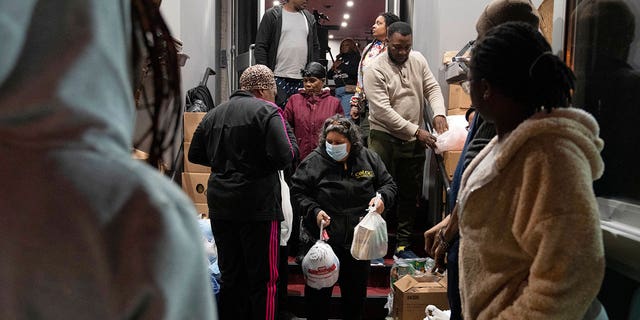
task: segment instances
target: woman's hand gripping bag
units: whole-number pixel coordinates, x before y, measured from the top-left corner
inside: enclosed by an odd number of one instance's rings
[[[332,248],[323,239],[323,223],[320,229],[320,239],[312,246],[303,259],[302,264],[303,273],[305,277],[306,284],[312,288],[319,289],[331,287],[337,282],[339,275],[339,267],[340,263]]]
[[[375,211],[375,206],[369,206],[368,212],[365,216],[354,229],[354,235],[350,251],[353,257],[358,260],[369,260],[381,258],[386,255],[388,246],[388,239],[386,221],[382,218],[380,214]]]

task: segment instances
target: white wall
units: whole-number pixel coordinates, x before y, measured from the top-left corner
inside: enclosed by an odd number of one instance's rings
[[[440,0],[431,0],[427,1],[415,0],[414,5],[413,29],[414,37],[413,49],[421,52],[426,58],[432,71],[438,80],[446,100],[448,94],[448,90],[442,67],[443,54],[447,51],[458,51],[469,41],[475,39],[477,35],[475,28],[476,20],[490,0],[468,0],[462,1]],[[543,0],[533,0],[535,7],[539,6]],[[555,2],[564,2],[564,0],[556,0]]]
[[[426,58],[432,71],[437,78],[442,89],[445,100],[448,95],[448,90],[442,69],[443,55],[445,51],[456,51],[461,49],[467,42],[476,38],[475,24],[477,18],[490,0],[458,1],[440,0],[424,1],[416,0],[414,4],[413,30],[414,36],[413,49],[421,52]]]
[[[183,42],[183,52],[190,57],[182,69],[182,87],[183,93],[189,89],[196,86],[202,79],[206,67],[210,67],[215,70],[216,66],[215,33],[215,18],[217,14],[216,9],[215,0],[163,0],[161,6],[161,11],[166,20],[173,35]],[[207,83],[208,87],[213,95],[217,76],[212,76]]]

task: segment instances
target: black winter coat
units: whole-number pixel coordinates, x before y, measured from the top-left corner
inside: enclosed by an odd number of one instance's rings
[[[305,225],[315,239],[319,236],[319,228],[316,223],[316,215],[323,209],[331,218],[331,223],[326,229],[330,237],[327,243],[350,248],[353,237],[354,228],[365,214],[370,200],[379,192],[382,197],[386,209],[392,208],[397,194],[397,187],[380,158],[376,153],[365,148],[353,148],[347,159],[346,171],[343,164],[337,162],[327,155],[324,145],[317,148],[303,160],[292,177],[292,186],[291,190],[292,202],[304,217]]]
[[[283,118],[281,109],[274,104],[257,98],[247,91],[236,91],[229,100],[208,112],[203,119],[194,133],[188,156],[189,161],[211,167],[211,173],[208,181],[207,200],[212,219],[218,219],[240,221],[259,221],[282,220],[280,187],[277,171],[287,167],[298,155],[298,149],[295,137]]]

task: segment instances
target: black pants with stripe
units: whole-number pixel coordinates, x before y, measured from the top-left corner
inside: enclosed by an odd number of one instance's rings
[[[275,319],[277,302],[278,257],[280,229],[280,222],[274,221],[239,222],[224,220],[212,220],[212,229],[218,252],[218,262],[221,273],[221,285],[218,302],[219,319],[223,320],[232,319],[258,319],[263,320]]]

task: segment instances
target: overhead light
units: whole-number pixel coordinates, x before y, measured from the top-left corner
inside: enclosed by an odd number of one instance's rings
[[[280,1],[276,1],[278,0],[274,1],[273,2],[273,6],[277,6],[280,5]]]
[[[354,2],[352,1],[347,1],[346,3],[347,7],[352,7],[354,4]]]
[[[345,21],[344,20],[341,24],[342,27],[347,27],[347,22]]]
[[[348,20],[350,17],[350,15],[348,14],[344,14],[343,17],[344,19]]]
[[[332,34],[331,34],[327,37],[330,39],[334,39],[334,35]]]

